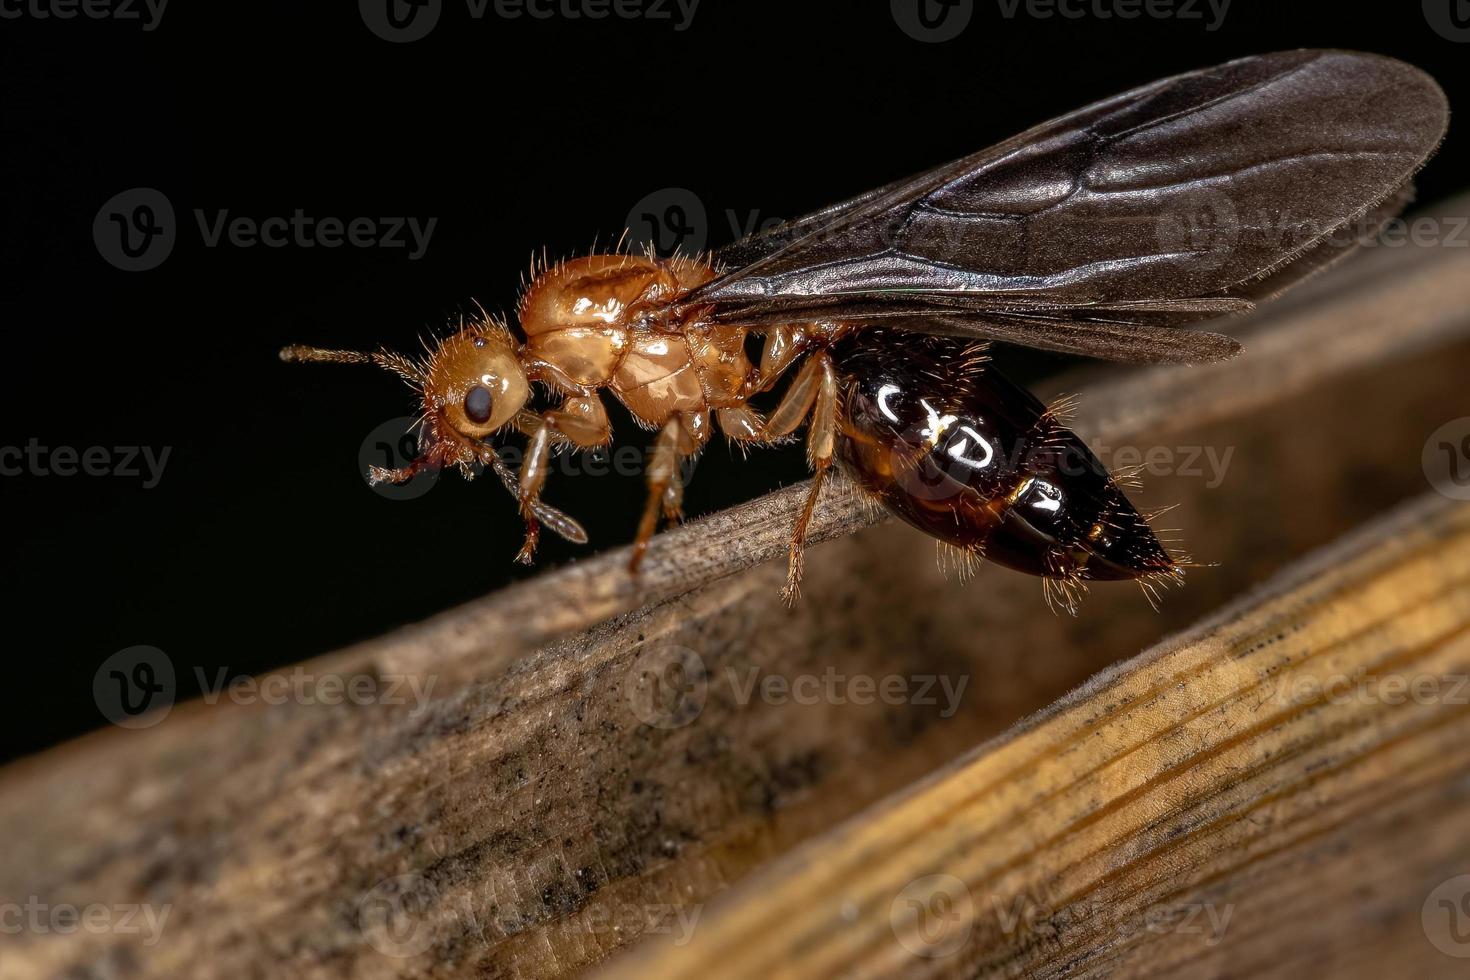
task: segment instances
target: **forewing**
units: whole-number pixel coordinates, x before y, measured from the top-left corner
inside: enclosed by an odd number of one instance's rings
[[[993,148],[738,242],[716,257],[739,266],[689,295],[686,304],[713,304],[721,320],[795,320],[810,311],[862,320],[943,308],[949,317],[989,324],[998,311],[1050,323],[1073,318],[1080,352],[1117,357],[1087,348],[1088,317],[1121,304],[1162,304],[1207,296],[1257,297],[1271,292],[1264,283],[1299,279],[1290,263],[1305,256],[1305,268],[1319,268],[1351,250],[1353,226],[1403,202],[1406,182],[1438,145],[1448,116],[1443,94],[1429,77],[1411,66],[1380,56],[1334,51],[1297,51],[1254,57],[1153,83],[1035,128]],[[1201,318],[1195,313],[1122,318],[1137,332],[1165,330],[1165,324]]]

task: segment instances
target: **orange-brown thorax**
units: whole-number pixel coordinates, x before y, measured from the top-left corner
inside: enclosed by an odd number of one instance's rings
[[[745,328],[710,323],[697,312],[675,317],[671,306],[682,295],[716,276],[711,266],[689,259],[661,260],[629,255],[599,254],[563,262],[538,276],[521,298],[518,321],[526,337],[526,365],[532,376],[565,391],[586,393],[607,386],[640,421],[658,427],[676,414],[707,414],[710,410],[741,405],[754,387],[756,372],[744,352]]]

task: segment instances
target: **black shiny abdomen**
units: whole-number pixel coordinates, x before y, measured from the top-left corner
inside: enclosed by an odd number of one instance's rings
[[[857,331],[835,349],[843,393],[839,455],[851,477],[899,517],[928,534],[1012,568],[1044,577],[1098,580],[1130,579],[1175,568],[1151,529],[1094,454],[1027,390],[1014,384],[987,363],[974,341],[881,330]]]

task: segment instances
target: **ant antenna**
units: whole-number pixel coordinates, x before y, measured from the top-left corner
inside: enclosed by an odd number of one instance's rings
[[[373,364],[398,376],[413,386],[420,387],[425,379],[423,369],[408,357],[399,353],[382,350],[374,352],[364,352],[316,348],[304,345],[291,345],[281,349],[279,355],[281,360],[288,363],[309,363]]]

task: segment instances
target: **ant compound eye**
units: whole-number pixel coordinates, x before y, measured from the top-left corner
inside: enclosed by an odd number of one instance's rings
[[[483,386],[476,386],[469,391],[465,397],[463,406],[466,417],[473,423],[483,425],[490,419],[492,410],[492,398],[490,390]]]

